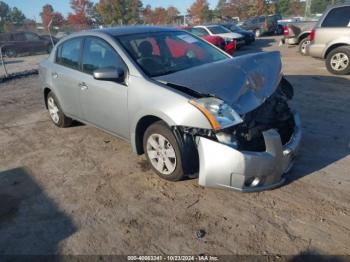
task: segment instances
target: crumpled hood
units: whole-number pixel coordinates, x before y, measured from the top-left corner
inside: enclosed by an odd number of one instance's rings
[[[279,51],[268,52],[252,54],[203,65],[167,75],[155,77],[156,80],[166,83],[182,86],[192,90],[205,96],[214,96],[220,98],[235,109],[237,113],[242,114],[246,113],[256,108],[264,102],[267,98],[273,94],[277,87],[281,78],[281,68],[282,66]]]

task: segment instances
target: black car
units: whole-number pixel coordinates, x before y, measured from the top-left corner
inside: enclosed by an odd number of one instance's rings
[[[42,37],[35,33],[31,32],[14,32],[10,33],[4,33],[0,34],[0,45],[2,49],[3,54],[9,57],[15,57],[20,54],[27,53],[32,54],[42,52],[50,52],[52,48],[52,44],[51,40],[46,37]]]
[[[250,45],[251,43],[255,41],[255,36],[254,32],[242,29],[242,28],[237,25],[233,23],[226,23],[221,25],[233,32],[238,33],[244,36],[245,43],[246,45]]]

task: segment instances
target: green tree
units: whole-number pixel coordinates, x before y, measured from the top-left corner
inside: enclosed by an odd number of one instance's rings
[[[327,6],[332,4],[332,0],[312,0],[311,9],[311,13],[323,13],[327,7]]]
[[[9,20],[9,14],[10,8],[5,2],[1,1],[0,2],[0,30],[3,31],[4,31],[4,26],[5,22]]]
[[[18,24],[23,23],[23,22],[26,18],[24,14],[23,14],[21,10],[20,11],[17,7],[13,7],[9,13],[9,19],[12,23],[16,23]]]
[[[142,11],[142,2],[139,0],[100,0],[97,7],[98,12],[102,19],[103,23],[115,25],[116,24],[134,24],[140,22],[140,18]]]

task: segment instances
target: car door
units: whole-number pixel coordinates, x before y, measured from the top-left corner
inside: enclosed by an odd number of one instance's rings
[[[42,51],[43,47],[42,48],[42,44],[38,35],[29,32],[25,32],[24,35],[26,40],[27,48],[27,52],[33,53],[37,52]]]
[[[39,52],[46,51],[46,49],[45,44],[43,40],[41,40],[39,36],[33,33],[29,32],[26,32],[24,33],[29,50],[30,49],[29,51],[33,53],[35,52]]]
[[[345,42],[346,40],[350,38],[350,6],[345,6],[343,7],[337,7],[330,10],[326,15],[322,21],[320,21],[321,27],[316,29],[314,44],[321,46],[325,49],[337,43],[340,39]]]
[[[12,36],[13,42],[12,40],[12,45],[11,45],[13,49],[15,49],[17,53],[22,53],[29,52],[29,50],[24,33],[20,32],[16,33],[15,32]]]
[[[127,103],[127,98],[128,90],[126,84],[113,81],[105,81],[94,79],[93,74],[94,70],[113,67],[114,68],[122,68],[126,74],[127,68],[125,64],[114,48],[101,38],[95,37],[86,37],[84,41],[84,45],[82,57],[82,66],[83,76],[80,80],[80,100],[83,113],[83,119],[88,122],[93,124],[105,130],[125,138],[129,137]]]
[[[55,59],[55,63],[53,65],[51,73],[52,77],[51,78],[52,80],[53,90],[65,114],[80,119],[82,116],[81,110],[79,102],[80,89],[79,84],[81,78],[83,74],[80,70],[80,60],[82,49],[82,37],[75,37],[67,40],[60,44],[57,48]]]

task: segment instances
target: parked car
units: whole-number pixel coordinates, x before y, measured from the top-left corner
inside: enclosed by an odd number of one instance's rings
[[[299,51],[301,55],[308,55],[307,48],[310,43],[311,43],[310,38],[310,33],[317,23],[316,21],[306,21],[304,22],[297,22],[287,23],[285,27],[284,28],[284,37],[286,44],[291,45],[299,45]]]
[[[281,61],[279,52],[260,53],[234,58],[203,40],[185,31],[166,27],[139,27],[112,28],[88,31],[73,34],[60,41],[54,48],[49,57],[40,64],[39,70],[43,97],[50,116],[54,124],[59,127],[68,127],[74,119],[97,127],[113,135],[123,138],[131,143],[133,150],[138,154],[145,154],[153,170],[162,178],[173,181],[181,180],[188,175],[199,173],[199,185],[244,191],[256,191],[270,189],[281,185],[284,181],[283,175],[292,165],[301,137],[300,118],[287,104],[293,95],[293,89],[287,80],[281,77]],[[178,47],[173,50],[174,42]]]
[[[309,47],[309,54],[313,57],[324,59],[326,60],[326,66],[329,72],[340,75],[349,74],[350,72],[350,3],[346,4],[342,4],[333,6],[328,9],[320,19],[310,36],[311,43]]]
[[[51,42],[51,38],[54,44],[55,44],[60,40],[54,36],[46,35],[47,34],[43,35],[40,35],[40,37],[47,40]]]
[[[199,28],[187,27],[181,27],[179,28],[187,31],[201,38],[218,47],[226,52],[231,55],[233,55],[236,49],[236,42],[235,40],[226,42],[222,37],[218,36],[211,35],[206,31],[200,30]]]
[[[239,49],[243,46],[245,45],[245,43],[244,36],[240,34],[236,33],[235,33],[220,25],[203,25],[199,26],[195,26],[194,28],[201,31],[202,34],[208,34],[214,36],[219,36],[225,39],[226,43],[231,43],[229,42],[235,41],[236,43],[236,48]]]
[[[248,30],[252,30],[255,34],[256,38],[258,38],[265,34],[274,34],[278,32],[278,20],[282,20],[280,15],[267,15],[269,16],[265,16],[253,17],[248,19],[242,22],[240,25],[243,29]]]
[[[51,41],[32,32],[15,32],[13,33],[4,33],[0,34],[0,45],[2,48],[3,54],[9,57],[15,57],[19,54],[26,53],[34,54],[40,52],[50,52],[52,48],[52,44]]]
[[[237,33],[243,36],[245,41],[246,46],[247,45],[249,45],[254,42],[255,42],[255,36],[254,32],[242,29],[242,28],[237,25],[233,23],[227,23],[223,24],[220,24],[224,27],[235,33]]]

